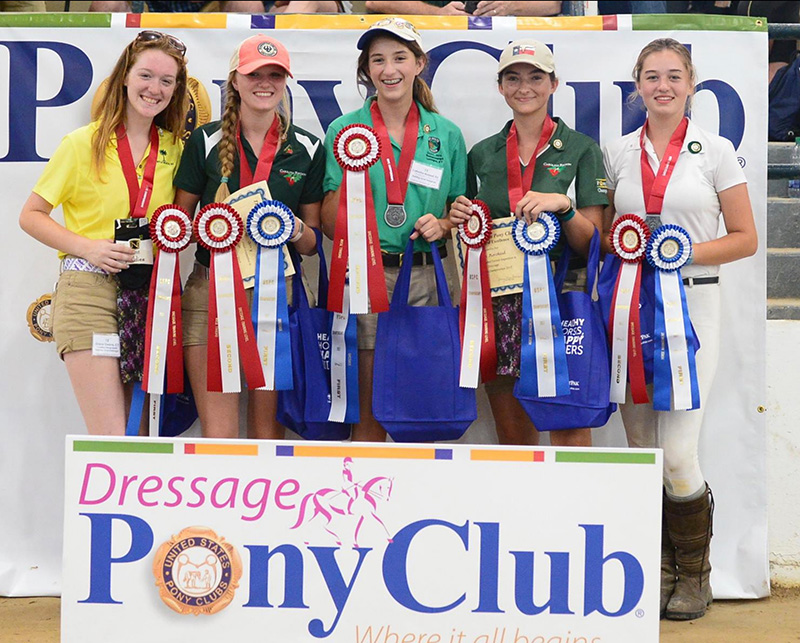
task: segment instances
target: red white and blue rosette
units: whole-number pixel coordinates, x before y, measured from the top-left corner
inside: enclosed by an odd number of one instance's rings
[[[192,222],[188,213],[178,205],[169,204],[162,206],[155,211],[150,222],[150,237],[160,251],[155,258],[149,293],[145,342],[145,352],[142,389],[154,395],[183,392],[183,367],[181,309],[181,282],[178,258],[178,253],[191,243]]]
[[[481,200],[472,200],[472,214],[468,220],[458,226],[458,236],[467,249],[461,291],[460,320],[461,339],[460,386],[468,388],[477,388],[480,376],[486,382],[496,377],[497,359],[489,277],[485,248],[491,237],[492,224],[489,206]]]
[[[512,239],[525,256],[525,263],[523,285],[522,333],[519,390],[520,395],[531,397],[555,397],[570,394],[565,343],[560,314],[548,253],[557,245],[560,235],[560,224],[556,216],[549,212],[542,212],[532,224],[528,225],[524,219],[517,219],[512,226]]]
[[[291,210],[280,201],[265,200],[253,207],[247,218],[247,232],[259,248],[256,260],[255,285],[251,310],[253,325],[255,329],[259,356],[266,390],[288,390],[293,388],[292,366],[288,311],[283,254],[283,247],[295,233],[295,217]]]
[[[362,124],[353,124],[342,129],[334,139],[334,155],[343,172],[333,246],[328,303],[329,311],[343,312],[345,281],[349,276],[349,313],[388,312],[389,306],[379,242],[377,222],[368,171],[380,158],[380,146],[378,136],[372,128]]]
[[[202,208],[195,217],[194,230],[198,243],[211,252],[209,287],[208,364],[207,382],[209,392],[241,392],[240,360],[249,388],[262,388],[265,384],[257,349],[252,321],[247,310],[248,306],[239,266],[234,249],[244,233],[244,225],[238,213],[229,205],[221,203],[211,203]]]
[[[656,269],[655,287],[656,291],[653,384],[653,408],[662,411],[697,409],[700,405],[700,401],[695,354],[694,335],[688,310],[685,292],[680,272],[681,268],[692,261],[692,243],[687,231],[679,226],[668,223],[654,230],[646,248],[647,262]]]
[[[649,228],[641,217],[626,213],[613,222],[610,233],[610,242],[614,253],[621,259],[612,300],[609,323],[611,350],[611,369],[610,402],[625,403],[627,380],[630,379],[632,400],[635,404],[649,402],[646,386],[641,337],[641,325],[639,315],[639,306],[642,272],[642,266],[650,234]]]

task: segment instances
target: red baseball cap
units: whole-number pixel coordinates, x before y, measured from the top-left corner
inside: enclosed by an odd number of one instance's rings
[[[240,43],[230,60],[229,71],[237,71],[242,74],[248,74],[266,65],[276,65],[283,68],[291,78],[289,53],[282,43],[263,34],[259,34],[246,39]]]

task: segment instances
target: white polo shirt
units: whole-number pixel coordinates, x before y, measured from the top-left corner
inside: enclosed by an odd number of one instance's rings
[[[718,193],[747,181],[730,141],[700,129],[690,119],[681,151],[665,193],[661,217],[662,223],[679,225],[687,230],[693,243],[711,241],[719,237],[719,219],[721,211]],[[642,190],[640,128],[635,131],[607,145],[603,150],[608,189],[614,191],[614,204],[617,216],[630,213],[644,217],[646,212]],[[683,277],[695,277],[719,274],[719,266],[693,265],[681,269]],[[645,135],[644,144],[652,170],[658,172],[660,162],[649,139]],[[691,152],[697,149],[697,142],[701,145],[699,151]]]

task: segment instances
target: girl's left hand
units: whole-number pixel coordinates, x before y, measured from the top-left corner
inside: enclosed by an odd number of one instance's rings
[[[444,236],[444,229],[441,220],[436,217],[432,214],[428,213],[419,218],[415,224],[415,230],[410,237],[413,241],[421,236],[425,241],[430,242],[436,241],[440,239]]]
[[[538,214],[544,211],[556,213],[566,211],[571,205],[571,200],[566,195],[555,193],[543,193],[528,191],[518,203],[514,213],[517,218],[524,218],[529,225],[538,219]]]

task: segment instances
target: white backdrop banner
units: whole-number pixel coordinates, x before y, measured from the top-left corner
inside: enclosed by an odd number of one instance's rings
[[[59,270],[55,252],[31,240],[16,226],[16,217],[45,163],[66,133],[88,122],[92,97],[124,46],[142,27],[169,31],[187,43],[190,72],[209,93],[213,115],[218,118],[227,62],[236,44],[257,30],[269,30],[291,51],[294,77],[290,82],[296,123],[321,136],[332,119],[362,104],[355,80],[357,35],[376,17],[271,16],[166,14],[44,14],[39,17],[0,15],[0,171],[3,177],[5,232],[0,239],[0,251],[8,276],[0,290],[0,355],[4,367],[0,376],[0,466],[5,482],[0,494],[0,595],[44,595],[60,593],[62,437],[85,430],[66,374],[51,345],[35,342],[25,325],[26,309],[43,293],[51,292]],[[756,19],[703,17],[682,15],[535,19],[417,19],[430,60],[429,76],[440,112],[460,125],[469,146],[500,129],[511,114],[496,89],[496,62],[503,45],[517,37],[536,37],[554,48],[560,85],[553,99],[553,113],[602,144],[638,127],[645,114],[626,100],[633,90],[631,70],[640,48],[656,37],[671,36],[691,47],[700,78],[692,117],[703,127],[731,139],[746,173],[760,237],[758,255],[722,269],[724,318],[722,359],[706,413],[701,462],[717,499],[712,582],[717,597],[758,597],[768,594],[765,468],[765,419],[758,409],[764,405],[766,182],[766,26]],[[474,444],[496,441],[485,400],[478,420],[463,439]],[[605,428],[593,431],[596,446],[624,446],[618,415]],[[447,481],[429,481],[432,488]]]
[[[80,438],[67,437],[62,636],[63,643],[250,640],[265,632],[275,641],[323,640],[345,643],[432,643],[657,642],[659,617],[661,450],[589,450],[458,445],[376,446],[292,442],[212,441]]]

